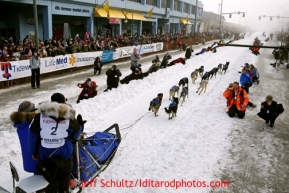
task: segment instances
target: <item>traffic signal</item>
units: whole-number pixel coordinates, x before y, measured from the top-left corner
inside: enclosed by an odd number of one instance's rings
[[[270,16],[270,21],[272,21],[272,16]]]
[[[259,20],[261,20],[261,16],[259,16]]]
[[[229,14],[229,18],[231,18],[232,14]]]
[[[243,13],[243,17],[245,17],[245,13]]]

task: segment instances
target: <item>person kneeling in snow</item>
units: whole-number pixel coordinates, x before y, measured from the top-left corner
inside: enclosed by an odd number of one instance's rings
[[[181,57],[177,59],[170,62],[168,66],[170,66],[174,65],[178,63],[182,63],[184,66],[186,63],[186,58],[181,58]]]
[[[244,118],[246,109],[246,105],[247,106],[249,102],[249,98],[245,90],[240,86],[239,87],[239,82],[234,82],[231,88],[228,88],[224,91],[223,95],[227,100],[228,115],[232,118],[236,116],[234,115],[237,114],[240,119]],[[229,87],[231,86],[230,84]]]
[[[97,94],[97,89],[98,85],[93,81],[89,78],[88,77],[84,84],[78,83],[77,87],[78,86],[79,88],[83,88],[78,98],[77,103],[81,102],[79,101],[81,100],[95,97]]]
[[[123,84],[127,84],[132,80],[144,79],[143,78],[143,74],[141,68],[135,68],[135,72],[132,73],[124,78],[125,79],[120,80],[120,83]]]

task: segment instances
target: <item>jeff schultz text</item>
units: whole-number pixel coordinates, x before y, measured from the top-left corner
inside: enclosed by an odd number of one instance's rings
[[[176,179],[170,180],[163,180],[141,179],[129,180],[123,179],[119,180],[115,180],[109,179],[111,180],[99,179],[94,179],[87,182],[82,182],[81,186],[84,188],[92,187],[109,188],[133,188],[137,187],[146,188],[176,188],[174,189],[183,188],[210,188],[215,187],[213,188],[229,187],[231,182],[227,181],[211,181],[207,183],[206,181],[196,180],[183,180],[185,179],[177,180]]]

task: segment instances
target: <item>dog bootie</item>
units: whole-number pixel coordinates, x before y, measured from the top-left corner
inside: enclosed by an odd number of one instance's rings
[[[151,111],[151,107],[149,107],[148,110]]]

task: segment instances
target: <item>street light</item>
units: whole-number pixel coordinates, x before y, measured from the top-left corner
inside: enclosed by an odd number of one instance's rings
[[[194,35],[196,32],[196,26],[197,20],[198,6],[198,0],[196,0],[196,6],[195,13],[194,26]]]
[[[282,32],[284,29],[283,25],[284,19],[285,9],[283,7],[279,7],[279,9],[283,9],[283,13],[282,24]]]
[[[132,17],[132,27],[131,36],[133,36],[134,32],[134,26],[133,13],[129,11],[128,10],[125,14],[124,12],[125,18],[124,23],[127,23],[128,21],[128,19],[127,14],[130,13],[131,13]]]
[[[221,2],[220,16],[219,27],[220,40],[221,38],[222,40],[221,28],[222,14],[222,10],[223,0]]]

